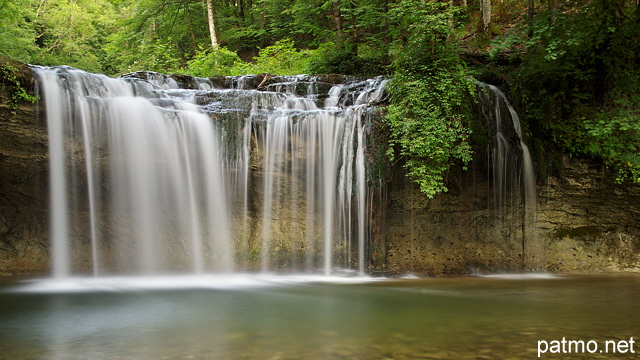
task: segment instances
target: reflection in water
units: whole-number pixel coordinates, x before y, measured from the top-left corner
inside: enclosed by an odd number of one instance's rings
[[[640,275],[608,276],[566,276],[551,278],[472,278],[360,281],[349,283],[321,282],[300,278],[254,278],[235,287],[227,286],[173,289],[128,287],[117,291],[103,287],[70,292],[34,292],[32,284],[14,283],[3,286],[0,291],[0,354],[8,359],[386,359],[428,358],[433,359],[520,358],[537,356],[537,341],[565,338],[602,341],[624,339],[640,335],[640,320],[637,316],[637,300],[640,296]]]

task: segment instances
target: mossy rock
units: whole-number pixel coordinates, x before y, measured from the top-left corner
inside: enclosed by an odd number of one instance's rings
[[[28,65],[11,59],[0,54],[0,106],[7,107],[14,109],[24,102],[35,102],[34,89],[34,80],[32,71]]]

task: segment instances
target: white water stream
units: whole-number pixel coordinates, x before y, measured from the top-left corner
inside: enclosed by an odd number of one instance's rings
[[[326,94],[318,93],[319,80],[306,76],[288,77],[262,91],[244,88],[249,78],[229,78],[230,87],[216,87],[210,79],[190,78],[191,86],[181,85],[174,79],[156,73],[146,73],[115,79],[66,67],[34,69],[45,105],[50,138],[52,257],[54,277],[64,278],[74,274],[108,275],[112,274],[151,275],[170,273],[200,274],[258,268],[265,272],[287,269],[317,271],[329,276],[338,268],[355,269],[361,276],[366,272],[367,187],[364,131],[368,104],[382,100],[386,80],[381,78],[352,80],[340,85],[330,85]]]

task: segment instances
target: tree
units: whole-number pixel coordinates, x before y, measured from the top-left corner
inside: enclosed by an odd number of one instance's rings
[[[344,37],[342,29],[342,21],[340,7],[340,0],[332,0],[332,11],[333,21],[335,26],[336,32],[336,39],[338,44],[341,44],[343,41],[343,37]]]
[[[217,48],[219,44],[218,45],[218,40],[216,32],[214,19],[215,11],[214,7],[213,0],[206,0],[207,7],[208,23],[211,42],[212,48]]]
[[[0,52],[14,59],[26,62],[33,62],[37,56],[38,50],[36,43],[36,31],[33,25],[33,20],[35,16],[35,8],[32,1],[27,0],[0,1]]]
[[[480,0],[480,3],[482,18],[483,29],[485,33],[489,33],[490,31],[490,25],[492,17],[491,10],[491,0]]]
[[[34,21],[39,29],[36,42],[39,46],[39,62],[46,65],[65,64],[91,71],[101,71],[105,65],[103,48],[106,35],[112,29],[114,14],[112,5],[107,0],[50,0],[41,3]]]
[[[210,38],[207,29],[206,4],[200,0],[121,0],[116,10],[117,12],[115,30],[107,36],[107,42],[106,49],[111,67],[108,73],[117,73],[141,70],[148,70],[166,72],[174,71],[184,66],[188,60],[195,56],[199,46],[209,43]]]

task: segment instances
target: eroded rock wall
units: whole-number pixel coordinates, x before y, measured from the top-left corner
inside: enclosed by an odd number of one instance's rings
[[[14,83],[3,79],[0,89],[0,274],[44,272],[48,270],[48,186],[48,170],[47,131],[43,121],[37,114],[35,104],[27,102],[14,102],[10,99],[12,95]],[[10,61],[5,58],[0,58],[1,67],[7,65],[17,70],[16,78],[28,91],[33,92],[33,81],[30,70],[26,65]]]
[[[538,185],[537,216],[535,228],[522,227],[520,204],[516,202],[504,211],[513,213],[506,219],[491,206],[493,189],[487,180],[487,169],[477,168],[456,175],[450,191],[430,199],[425,198],[408,179],[396,176],[389,188],[389,206],[387,210],[387,270],[396,273],[414,273],[426,275],[461,274],[529,270],[567,273],[583,272],[640,271],[640,184],[616,184],[608,173],[579,160],[565,160],[563,170]]]
[[[539,187],[538,229],[544,242],[546,269],[557,272],[626,271],[640,271],[640,184],[630,184],[616,185],[612,175],[591,166],[587,162],[564,160],[564,169],[560,176],[549,178],[547,182]]]

